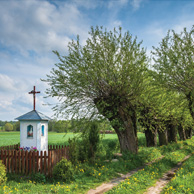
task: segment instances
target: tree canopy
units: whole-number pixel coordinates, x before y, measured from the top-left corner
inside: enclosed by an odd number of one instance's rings
[[[161,41],[160,45],[156,49],[154,46],[154,52],[153,50],[155,64],[154,67],[156,69],[158,78],[163,86],[172,90],[185,94],[185,95],[189,102],[189,106],[191,114],[194,119],[194,61],[194,25],[189,32],[185,29],[179,34],[172,30],[168,32],[166,37]]]
[[[121,28],[110,31],[104,30],[103,27],[96,27],[95,29],[92,27],[85,45],[83,46],[80,44],[79,35],[76,41],[72,40],[69,44],[69,52],[67,56],[62,56],[56,51],[53,52],[58,56],[60,63],[56,64],[56,67],[52,69],[51,73],[45,81],[51,86],[46,91],[49,96],[57,96],[61,103],[53,108],[58,113],[62,113],[69,114],[73,117],[78,116],[92,118],[100,115],[109,120],[112,126],[119,135],[120,131],[126,131],[126,127],[134,135],[125,134],[126,138],[132,135],[134,139],[132,143],[136,144],[136,116],[135,107],[141,94],[144,90],[143,83],[147,66],[147,58],[145,49],[141,47],[141,42],[137,42],[137,37],[133,38],[131,34],[128,32],[123,33]],[[137,148],[129,148],[128,142],[123,143],[122,151],[126,149],[136,153]],[[128,148],[124,145],[124,144],[128,144]]]

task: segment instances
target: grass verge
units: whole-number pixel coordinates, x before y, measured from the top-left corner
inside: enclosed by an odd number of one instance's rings
[[[159,161],[156,162],[148,166],[134,174],[116,187],[109,191],[108,194],[112,194],[117,193],[121,194],[128,193],[136,193],[140,194],[146,191],[146,189],[154,185],[158,179],[162,177],[163,174],[172,168],[186,156],[193,151],[193,145],[192,147],[193,139],[192,141],[182,142],[170,144],[167,146],[163,146],[159,148],[159,150],[165,157]]]
[[[162,193],[163,194],[172,194],[177,193],[182,194],[186,193],[189,194],[193,194],[194,192],[194,183],[193,185],[194,177],[194,155],[193,155],[186,161],[185,161],[181,168],[177,171],[175,175],[163,190]]]

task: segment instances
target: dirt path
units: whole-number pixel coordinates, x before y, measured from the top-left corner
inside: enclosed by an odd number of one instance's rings
[[[93,189],[89,190],[87,194],[101,194],[106,192],[110,190],[115,186],[119,184],[119,183],[123,181],[127,178],[128,178],[139,170],[143,169],[146,166],[151,164],[158,160],[162,159],[165,156],[161,156],[161,157],[153,161],[148,163],[143,166],[137,168],[124,175],[122,174],[118,174],[121,175],[120,177],[112,179],[110,182],[106,183],[104,183],[96,188],[97,189]]]
[[[171,170],[164,174],[162,178],[161,178],[156,182],[155,186],[149,188],[144,194],[159,194],[170,180],[175,176],[175,173],[180,167],[183,163],[184,162],[191,156],[191,154],[187,156],[182,160],[182,161],[178,163],[176,167],[172,168]]]

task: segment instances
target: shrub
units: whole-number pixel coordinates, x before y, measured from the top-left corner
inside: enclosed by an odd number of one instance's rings
[[[32,180],[39,183],[46,183],[46,178],[44,174],[39,173],[35,173],[31,175],[31,180]]]
[[[99,144],[100,140],[99,135],[99,130],[97,124],[94,122],[93,122],[89,125],[88,130],[83,131],[81,135],[81,141],[80,138],[75,137],[71,139],[69,139],[69,147],[70,159],[71,161],[74,165],[79,162],[77,161],[83,162],[87,160],[94,161],[95,159],[96,153],[98,152],[99,148]]]
[[[53,170],[53,175],[54,179],[56,179],[68,182],[74,179],[74,177],[75,171],[71,162],[65,159],[62,159],[61,161],[57,163]]]
[[[5,131],[13,131],[13,125],[10,123],[6,123],[5,126]]]
[[[97,123],[93,122],[90,127],[89,134],[89,138],[88,136],[89,142],[89,146],[90,144],[89,150],[90,148],[88,157],[90,158],[90,157],[94,159],[95,158],[95,154],[97,151],[100,139],[99,136],[99,131]]]
[[[3,164],[1,160],[0,161],[0,185],[6,182],[7,179],[6,174],[6,168],[4,164]]]

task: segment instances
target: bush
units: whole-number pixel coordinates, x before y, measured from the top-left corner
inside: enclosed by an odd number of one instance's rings
[[[78,163],[79,161],[82,162],[87,161],[85,160],[94,161],[95,159],[96,153],[98,152],[99,148],[99,144],[100,140],[98,127],[96,123],[94,122],[92,122],[89,126],[87,131],[84,131],[81,136],[81,141],[80,138],[76,137],[69,139],[69,147],[70,159],[71,161],[74,165]]]
[[[6,168],[4,164],[3,164],[1,160],[0,161],[0,185],[6,182],[7,181],[6,172]]]
[[[5,131],[13,131],[13,125],[10,123],[6,123],[5,126]]]
[[[46,183],[46,178],[44,174],[38,173],[33,174],[31,176],[31,180],[32,180],[39,183]]]
[[[62,159],[61,161],[57,163],[53,170],[53,175],[54,179],[56,179],[68,182],[74,179],[74,177],[75,171],[71,162],[65,159]]]
[[[91,125],[89,132],[89,138],[88,136],[89,142],[89,150],[90,148],[88,155],[89,153],[88,157],[91,158],[95,159],[95,153],[97,152],[100,139],[99,136],[99,131],[97,123],[93,122]]]

